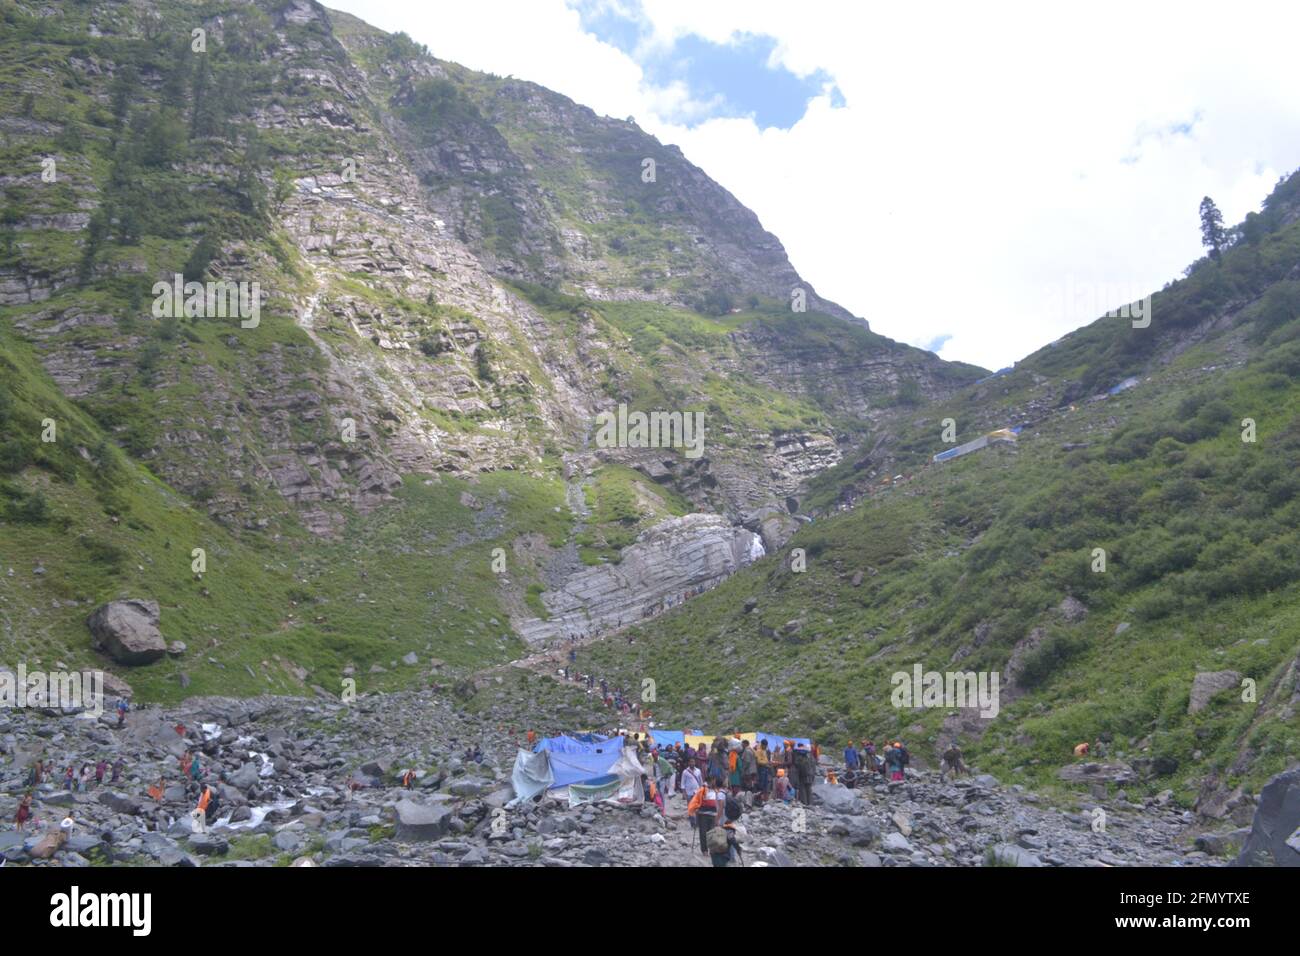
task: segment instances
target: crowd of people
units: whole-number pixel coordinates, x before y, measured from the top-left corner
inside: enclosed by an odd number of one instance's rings
[[[125,760],[120,756],[111,763],[106,759],[99,759],[93,764],[84,761],[79,769],[72,763],[60,773],[53,759],[42,753],[29,767],[24,783],[25,792],[18,805],[14,820],[17,830],[22,832],[33,818],[32,804],[35,791],[43,788],[60,787],[67,792],[84,793],[107,785],[114,786],[124,782]],[[178,759],[180,774],[189,798],[196,801],[192,815],[196,830],[211,824],[216,818],[221,803],[217,792],[207,780],[208,773],[199,752],[187,749]],[[164,778],[160,777],[145,793],[156,802],[162,802],[166,785]],[[127,707],[123,701],[117,708],[118,726],[123,726]],[[187,730],[182,724],[174,728],[179,736],[185,737]]]

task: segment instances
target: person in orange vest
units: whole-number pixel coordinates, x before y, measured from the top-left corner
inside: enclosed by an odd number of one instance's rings
[[[403,787],[411,790],[415,776],[413,769],[407,769],[403,774],[402,779]]]
[[[1089,755],[1090,750],[1090,746],[1088,742],[1082,742],[1075,746],[1073,752],[1075,757],[1084,757]]]
[[[147,789],[147,794],[157,802],[161,802],[163,798],[165,790],[163,778],[161,776],[156,783]]]
[[[536,732],[530,728],[527,733],[527,740],[529,748],[533,748],[536,742]]]

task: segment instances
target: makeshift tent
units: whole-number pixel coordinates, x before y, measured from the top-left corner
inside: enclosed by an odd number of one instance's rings
[[[742,741],[749,740],[751,747],[755,747],[761,740],[766,739],[770,750],[779,749],[786,739],[793,740],[797,746],[811,747],[811,740],[807,738],[785,736],[761,732],[750,732],[737,734],[721,734],[727,740],[738,739]],[[696,750],[702,742],[708,750],[715,736],[687,733],[684,738],[686,744]]]
[[[608,773],[595,778],[569,784],[567,788],[568,802],[571,807],[586,803],[610,800],[627,805],[641,804],[645,799],[641,779],[645,771],[636,756],[633,748],[625,748]]]
[[[660,747],[671,747],[676,744],[683,744],[685,740],[685,733],[681,731],[664,730],[656,728],[649,731],[648,736],[654,744]]]
[[[711,747],[713,741],[716,736],[721,736],[728,740],[737,739],[742,740],[748,740],[752,746],[756,744],[756,734],[752,733],[710,735],[706,734],[702,735],[690,734],[685,735],[685,742],[694,748],[698,748],[702,742],[706,748]]]
[[[510,807],[533,798],[551,787],[555,780],[550,766],[549,753],[545,751],[534,753],[519,749],[512,773],[512,781],[515,797],[505,806]]]
[[[1015,442],[1021,429],[1017,427],[1000,429],[990,432],[964,444],[934,455],[932,460],[937,463],[957,458],[981,449],[992,443],[1005,442]]]
[[[796,747],[811,748],[811,740],[807,738],[795,737],[789,737],[761,732],[755,734],[759,741],[766,740],[768,744],[768,749],[772,751],[779,750],[787,739],[793,741]]]
[[[554,789],[590,780],[611,773],[618,762],[624,749],[624,738],[620,736],[592,743],[584,742],[571,737],[561,736],[541,739],[535,747],[535,752],[547,752],[553,780],[549,788]]]

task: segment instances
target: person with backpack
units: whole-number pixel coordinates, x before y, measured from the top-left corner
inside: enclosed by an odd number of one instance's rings
[[[204,821],[209,827],[217,822],[217,814],[221,812],[221,795],[212,789],[211,783],[203,788],[204,795],[208,797],[208,804],[204,809]]]
[[[887,748],[884,754],[889,782],[899,782],[905,780],[905,768],[908,762],[908,757],[900,742],[896,741]]]
[[[757,770],[757,789],[760,794],[765,795],[770,791],[770,778],[771,756],[766,739],[760,741],[755,753],[755,759]]]
[[[708,832],[713,829],[720,811],[725,810],[726,792],[722,789],[723,783],[721,776],[712,776],[707,785],[699,789],[689,803],[687,814],[696,821],[701,853],[709,854]]]
[[[662,751],[658,751],[654,759],[656,769],[659,782],[659,789],[665,800],[672,796],[675,773],[675,769]]]
[[[724,822],[719,826],[712,827],[707,836],[707,843],[711,862],[714,867],[724,867],[739,861],[743,867],[743,857],[741,849],[741,832],[738,822],[743,812],[741,805],[733,796],[727,796],[724,810]]]
[[[202,823],[202,828],[196,832],[206,832],[206,827],[211,821],[209,810],[214,798],[213,792],[210,786],[205,786],[192,813],[192,818],[196,824]]]
[[[799,801],[806,806],[811,805],[812,799],[812,787],[815,770],[813,758],[809,751],[803,747],[799,747],[794,753],[795,769],[795,784]]]
[[[758,770],[757,756],[754,749],[750,747],[749,741],[745,740],[740,752],[739,763],[742,788],[748,792],[753,792],[757,788]]]

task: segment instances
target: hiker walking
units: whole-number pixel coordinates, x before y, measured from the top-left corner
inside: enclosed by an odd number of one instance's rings
[[[703,784],[702,776],[695,758],[690,758],[685,769],[681,772],[681,790],[689,803]]]
[[[117,761],[113,764],[110,783],[118,783],[120,779],[121,775],[124,770],[124,761],[120,756]]]
[[[658,775],[659,788],[665,800],[672,796],[675,770],[663,753],[659,752],[654,759]]]
[[[128,709],[128,703],[126,698],[119,698],[116,705],[116,711],[118,720],[117,725],[119,729],[123,727]]]
[[[847,771],[855,771],[859,769],[861,765],[859,755],[851,739],[844,751],[845,767]]]
[[[108,769],[108,765],[105,760],[101,759],[96,763],[95,770],[95,783],[97,788],[102,786],[105,774]]]
[[[733,794],[739,791],[741,784],[741,775],[740,752],[733,748],[729,747],[727,755],[728,777],[728,786]]]
[[[23,832],[27,822],[31,816],[32,792],[27,792],[21,799],[18,805],[15,817],[15,821],[17,832]]]
[[[899,782],[905,780],[905,769],[910,760],[910,758],[900,741],[895,741],[886,750],[884,755],[888,779],[892,782]]]
[[[709,831],[706,840],[713,867],[725,867],[734,862],[740,862],[743,867],[741,847],[743,830],[738,822],[743,811],[739,801],[728,798],[724,810],[724,822]]]
[[[940,782],[946,782],[946,776],[950,771],[955,777],[970,771],[964,763],[962,752],[955,742],[942,754],[942,759],[940,771]]]
[[[815,767],[811,753],[805,748],[801,746],[794,752],[795,784],[798,798],[805,807],[812,804],[812,789]]]
[[[714,827],[720,808],[725,807],[726,794],[722,789],[722,779],[719,775],[710,778],[708,784],[700,788],[689,803],[687,812],[696,822],[701,852],[707,854],[709,850],[707,838],[708,831]]]
[[[760,741],[755,754],[755,758],[757,777],[756,785],[759,793],[765,795],[770,791],[770,775],[771,757],[766,739]]]
[[[205,785],[203,793],[200,799],[200,807],[204,812],[204,824],[209,825],[214,824],[219,814],[220,804],[220,796],[210,785]]]
[[[739,758],[741,779],[741,787],[748,792],[752,792],[757,788],[758,770],[758,764],[755,752],[750,746],[749,741],[744,740]]]
[[[205,834],[207,830],[207,810],[212,798],[211,788],[205,787],[199,798],[197,804],[190,814],[192,832],[198,834]]]

